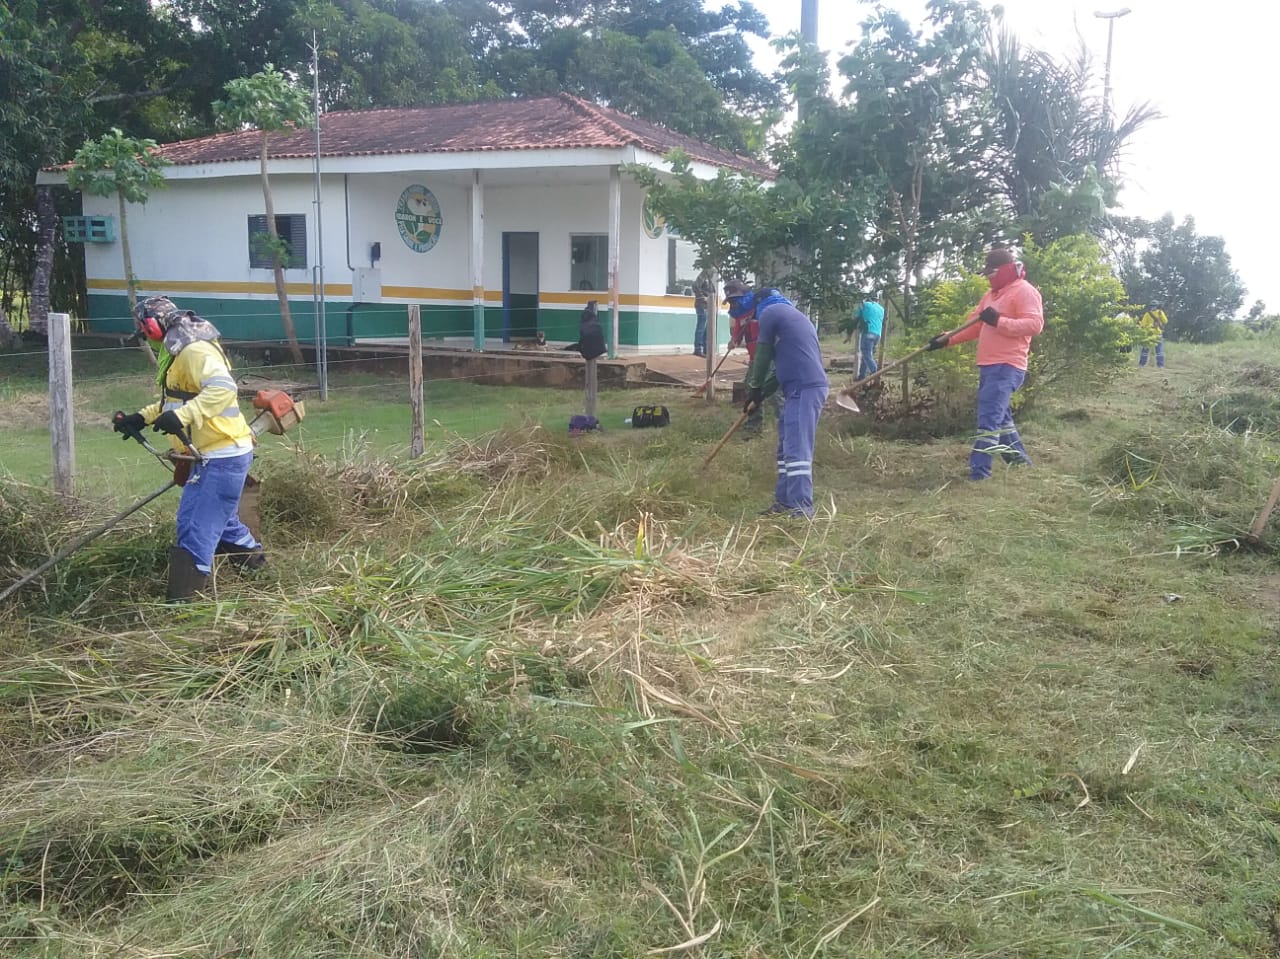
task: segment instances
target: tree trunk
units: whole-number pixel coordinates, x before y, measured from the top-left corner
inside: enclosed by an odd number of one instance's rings
[[[268,148],[268,133],[263,130],[260,157],[260,170],[265,206],[267,231],[273,246],[273,272],[283,328],[289,345],[292,361],[296,365],[304,365],[304,359],[298,340],[290,309],[285,282],[283,267],[278,247],[279,239],[274,217],[273,198],[270,185],[267,166]]]
[[[127,225],[126,202],[123,193],[118,191],[120,230],[120,238],[127,293],[131,314],[137,303],[137,287],[136,278],[133,272]],[[144,353],[153,369],[158,369],[158,362],[155,353],[146,339],[138,338],[136,342],[140,351]]]
[[[29,323],[32,330],[47,330],[47,320],[50,307],[50,292],[57,221],[50,186],[37,186],[36,191],[36,207],[38,234],[35,262],[31,282],[29,309]]]

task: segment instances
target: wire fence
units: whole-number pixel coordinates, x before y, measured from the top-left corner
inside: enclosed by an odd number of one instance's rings
[[[315,367],[287,362],[236,362],[261,353],[261,345],[239,352],[235,341],[227,343],[235,378],[243,390],[284,386],[309,404],[308,417],[284,442],[318,452],[330,452],[349,444],[351,434],[374,435],[374,447],[393,456],[406,456],[412,430],[408,374],[408,351],[382,349],[351,358],[339,352],[329,358],[329,401],[318,403]],[[584,411],[583,361],[572,354],[544,358],[536,351],[527,351],[499,369],[445,370],[424,375],[425,417],[429,440],[478,435],[506,426],[520,426],[538,422],[567,429],[570,415]],[[137,409],[156,398],[155,373],[134,345],[103,346],[79,344],[72,348],[78,489],[84,486],[87,474],[100,467],[103,454],[119,468],[137,460],[136,450],[102,444],[113,437],[109,420],[114,408]],[[48,426],[47,352],[40,349],[20,349],[0,354],[0,474],[43,484],[50,474],[52,457]],[[639,399],[632,390],[612,392],[602,391],[598,413],[602,422],[619,427]],[[548,370],[570,368],[556,380],[571,380],[572,386],[545,390]],[[457,349],[458,356],[482,363],[484,354]],[[241,408],[252,419],[253,411],[242,397]]]

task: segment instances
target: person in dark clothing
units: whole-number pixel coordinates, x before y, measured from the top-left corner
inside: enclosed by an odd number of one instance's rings
[[[756,318],[759,324],[756,351],[747,376],[748,393],[743,412],[750,413],[764,401],[771,367],[775,372],[784,401],[778,424],[779,439],[777,450],[778,475],[773,502],[764,512],[812,518],[814,514],[812,471],[817,424],[829,387],[813,322],[775,289],[766,288],[754,293],[745,282],[735,279],[725,284],[725,301],[733,320]]]
[[[598,317],[597,300],[590,300],[582,312],[580,319],[579,341],[567,346],[565,350],[580,352],[586,360],[590,360],[598,358],[607,352],[603,330]]]
[[[715,292],[715,277],[711,268],[704,268],[698,275],[693,284],[696,320],[694,340],[694,356],[706,357],[708,347],[707,342],[708,314]]]

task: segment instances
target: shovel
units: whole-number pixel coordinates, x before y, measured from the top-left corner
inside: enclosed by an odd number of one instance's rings
[[[835,400],[836,406],[849,412],[857,413],[861,412],[853,396],[854,391],[860,387],[880,377],[885,373],[911,360],[929,350],[928,344],[896,360],[881,366],[877,371],[862,379],[857,381],[837,394]],[[975,317],[957,329],[948,333],[948,337],[954,336],[980,322],[979,318]]]

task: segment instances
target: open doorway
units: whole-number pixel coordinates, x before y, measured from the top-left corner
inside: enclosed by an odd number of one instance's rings
[[[535,232],[503,232],[502,237],[503,281],[503,342],[508,343],[513,340],[534,339],[539,329],[539,234]]]

